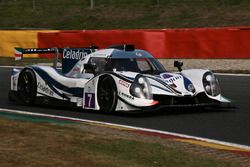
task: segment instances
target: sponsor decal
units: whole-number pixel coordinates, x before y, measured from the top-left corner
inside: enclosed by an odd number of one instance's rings
[[[165,80],[167,84],[172,84],[176,81],[182,78],[182,76],[177,76],[175,77],[170,78],[166,80]]]
[[[79,60],[84,60],[87,55],[91,53],[91,50],[89,49],[71,49],[73,48],[69,49],[65,48],[63,49],[62,58],[62,73],[65,74],[66,74],[71,71],[74,66]],[[80,72],[80,68],[79,71],[73,71],[76,72]],[[79,70],[77,69],[73,69],[74,70]]]
[[[77,106],[79,107],[83,105],[83,103],[82,98],[77,98]]]
[[[22,52],[22,48],[14,48],[15,58],[15,60],[21,60],[23,56]]]
[[[91,87],[88,86],[87,90],[89,91],[87,92],[91,92],[92,88],[91,90]]]
[[[130,95],[128,95],[124,93],[119,91],[119,95],[124,97],[128,99],[134,100],[134,97]]]
[[[127,88],[131,85],[130,84],[123,80],[119,80],[119,84]]]
[[[39,89],[45,93],[49,95],[53,96],[53,92],[48,86],[43,84],[39,82],[38,81],[37,88]]]
[[[70,59],[77,60],[84,59],[88,54],[85,50],[81,50],[77,49],[78,50],[68,49],[63,49],[63,59]]]
[[[177,86],[173,83],[168,85],[172,87],[172,88],[176,88]]]
[[[164,79],[167,79],[173,77],[172,75],[168,74],[166,74],[166,73],[162,75],[163,80]]]
[[[137,56],[141,57],[142,55],[142,53],[138,52],[136,52],[136,56]]]
[[[95,94],[93,93],[85,93],[85,103],[84,103],[86,108],[95,108]]]

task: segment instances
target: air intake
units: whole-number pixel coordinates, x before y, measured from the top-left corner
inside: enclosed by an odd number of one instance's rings
[[[131,44],[126,44],[122,45],[113,45],[107,48],[120,49],[118,50],[130,51],[134,51],[135,50],[135,46]]]

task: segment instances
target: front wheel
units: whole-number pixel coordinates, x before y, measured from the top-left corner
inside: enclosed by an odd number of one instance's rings
[[[98,84],[97,93],[97,97],[98,103],[100,107],[100,111],[101,110],[105,112],[111,112],[115,111],[115,110],[117,103],[117,90],[115,82],[112,77],[108,76],[103,77],[105,78],[101,78]]]
[[[18,81],[18,94],[19,98],[23,104],[29,105],[30,104],[34,103],[35,101],[36,96],[37,92],[37,87],[36,78],[34,72],[30,69],[26,68],[20,73]]]

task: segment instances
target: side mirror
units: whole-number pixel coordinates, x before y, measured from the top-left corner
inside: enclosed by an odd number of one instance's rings
[[[174,61],[174,67],[178,68],[178,72],[179,70],[181,73],[182,69],[181,67],[183,66],[183,62],[178,61]]]
[[[85,64],[84,65],[84,69],[87,71],[89,71],[95,75],[96,75],[96,73],[95,69],[97,68],[96,64],[92,64],[89,63]]]

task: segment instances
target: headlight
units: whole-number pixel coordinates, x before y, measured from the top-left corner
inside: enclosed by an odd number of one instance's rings
[[[189,91],[194,93],[195,91],[195,89],[192,83],[191,82],[188,86],[188,89]]]
[[[195,93],[195,88],[191,81],[185,77],[183,76],[185,88],[189,91],[193,93]]]
[[[130,88],[130,91],[131,95],[135,96],[135,97],[147,99],[152,99],[152,92],[151,87],[147,78],[139,74],[138,74],[135,79]]]
[[[205,90],[208,95],[215,96],[219,95],[221,93],[218,81],[214,74],[211,72],[206,72],[203,77],[203,85]]]

